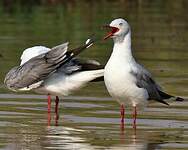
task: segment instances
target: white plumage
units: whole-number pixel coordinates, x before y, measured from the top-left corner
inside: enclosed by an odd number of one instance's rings
[[[87,83],[90,81],[94,80],[95,78],[103,76],[104,72],[103,68],[98,70],[84,71],[83,71],[76,73],[75,73],[71,75],[67,75],[64,73],[63,72],[59,73],[58,72],[53,74],[46,80],[44,82],[42,87],[36,89],[36,92],[48,94],[48,93],[54,95],[62,96],[66,96],[70,94],[74,91],[77,90],[82,87]]]
[[[104,74],[104,78],[105,84],[110,95],[115,99],[121,104],[121,109],[122,123],[124,116],[124,106],[129,106],[130,105],[134,107],[134,127],[136,122],[137,108],[139,106],[145,106],[150,100],[154,100],[168,105],[169,104],[163,100],[168,98],[174,97],[162,91],[159,85],[153,80],[151,75],[146,69],[136,62],[132,54],[131,45],[131,29],[129,25],[126,20],[119,18],[121,19],[116,19],[111,22],[109,26],[105,26],[111,29],[111,30],[104,39],[112,37],[114,41],[113,51],[105,67]],[[176,100],[181,101],[184,99],[177,97]]]
[[[136,77],[132,75],[132,71],[136,72],[140,70],[139,69],[138,65],[132,55],[131,48],[131,34],[130,27],[126,35],[126,36],[121,37],[123,38],[122,40],[120,36],[119,38],[114,40],[114,44],[113,51],[110,58],[105,66],[104,77],[105,84],[111,96],[115,99],[121,104],[122,104],[126,106],[128,105],[135,106],[141,105],[140,106],[147,104],[148,95],[147,91],[145,89],[137,87],[136,83],[137,81]],[[118,19],[113,21],[110,25],[111,26],[116,27],[116,26],[123,21]],[[113,37],[116,38],[114,34]],[[115,34],[119,34],[117,33],[119,32],[115,33]]]
[[[24,50],[22,54],[20,60],[21,58],[21,62],[20,65],[22,65],[29,60],[34,57],[38,56],[38,55],[46,53],[51,50],[51,49],[44,46],[33,46],[35,47],[31,47]]]

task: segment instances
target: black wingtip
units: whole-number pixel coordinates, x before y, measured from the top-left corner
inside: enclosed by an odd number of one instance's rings
[[[94,35],[91,35],[93,36],[89,36],[91,37],[87,39],[84,45],[81,46],[73,49],[67,52],[67,55],[68,53],[70,57],[67,59],[67,61],[75,57],[83,51],[88,48],[92,45],[93,45],[94,42],[96,42],[96,39]]]
[[[92,35],[88,38],[86,43],[87,47],[90,47],[95,41],[96,43],[96,36],[94,34]]]
[[[175,101],[176,100],[177,101],[181,101],[179,102],[186,100],[180,97],[176,97]]]

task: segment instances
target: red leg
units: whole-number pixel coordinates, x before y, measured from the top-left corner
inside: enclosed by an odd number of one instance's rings
[[[133,119],[134,117],[133,124],[133,128],[136,129],[136,122],[137,114],[137,110],[136,106],[134,106]]]
[[[48,95],[48,113],[52,112],[51,111],[51,97],[49,93]]]
[[[57,126],[58,125],[58,121],[59,117],[58,110],[59,98],[60,97],[56,96],[55,105],[55,125]]]

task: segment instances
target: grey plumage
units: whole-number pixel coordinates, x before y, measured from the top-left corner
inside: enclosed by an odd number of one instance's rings
[[[44,54],[42,54],[32,58],[25,63],[23,65],[12,68],[7,74],[4,81],[5,85],[10,89],[15,91],[19,89],[25,88],[29,88],[30,86],[34,85],[34,87],[40,86],[46,78],[47,78],[53,73],[56,71],[63,65],[69,61],[83,50],[89,46],[95,41],[91,40],[88,43],[75,49],[68,51],[67,52],[68,47],[68,43],[65,43],[58,46],[54,47],[48,52]]]
[[[93,70],[102,69],[105,67],[98,62],[94,60],[89,59],[88,61],[88,59],[86,60],[78,58],[74,58],[72,59],[65,64],[58,68],[57,72],[62,72],[68,75],[73,74],[77,72],[84,71]]]
[[[168,94],[162,91],[162,88],[153,80],[151,75],[145,68],[138,64],[137,63],[137,68],[136,70],[132,70],[131,74],[132,73],[135,76],[136,80],[136,84],[139,88],[143,88],[147,90],[149,96],[148,100],[154,100],[164,104],[169,105],[168,103],[164,101],[164,99],[168,99],[174,97],[174,96]],[[178,101],[183,101],[183,99],[178,97],[175,99]]]
[[[57,67],[59,67],[64,59],[66,55],[65,54],[67,50],[68,43],[65,43],[63,44],[51,49],[52,50],[44,54],[42,54],[31,59],[25,63],[23,65],[12,68],[7,74],[5,78],[4,82],[9,89],[16,90],[22,88],[27,87],[33,84],[43,80],[51,73],[55,71]]]

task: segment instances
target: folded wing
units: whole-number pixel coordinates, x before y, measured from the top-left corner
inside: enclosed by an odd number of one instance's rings
[[[137,70],[132,72],[133,76],[134,75],[136,79],[136,84],[139,88],[143,88],[148,91],[147,92],[149,96],[148,100],[154,100],[164,104],[168,105],[168,103],[164,101],[165,97],[164,98],[161,94],[161,90],[162,90],[160,86],[152,79],[151,75],[146,69],[139,65],[136,67],[138,67]],[[167,98],[173,97],[169,95],[170,97]]]

